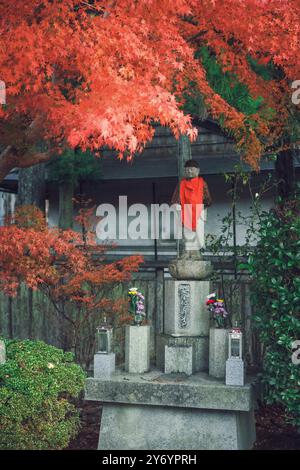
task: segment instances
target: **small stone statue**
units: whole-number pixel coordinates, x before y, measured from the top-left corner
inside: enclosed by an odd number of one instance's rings
[[[206,220],[206,207],[210,206],[212,202],[208,186],[203,177],[199,175],[200,169],[196,160],[190,159],[185,164],[185,172],[184,177],[174,191],[171,202],[173,204],[178,204],[178,209],[181,210],[181,219],[184,229],[183,257],[200,258],[199,250],[204,247],[204,224]]]
[[[181,213],[180,220],[183,226],[183,240],[182,249],[179,257],[171,262],[169,266],[169,271],[173,278],[177,279],[200,280],[206,279],[212,274],[212,266],[210,262],[203,260],[200,251],[205,246],[204,239],[204,224],[206,220],[206,207],[210,206],[212,202],[208,187],[203,177],[199,175],[200,171],[198,163],[192,159],[185,162],[185,175],[175,190],[171,199],[172,204],[176,204]]]

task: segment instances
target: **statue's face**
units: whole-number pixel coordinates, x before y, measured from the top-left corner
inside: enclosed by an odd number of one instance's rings
[[[185,178],[190,179],[194,178],[198,176],[199,176],[199,168],[195,167],[185,167],[184,172],[184,174]]]

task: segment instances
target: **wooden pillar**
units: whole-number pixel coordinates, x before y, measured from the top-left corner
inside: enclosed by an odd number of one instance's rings
[[[277,158],[275,162],[275,169],[276,177],[278,185],[277,192],[278,190],[278,195],[285,199],[289,198],[293,194],[295,187],[295,177],[294,154],[293,149],[289,148],[278,153]]]
[[[178,143],[178,152],[177,156],[178,170],[178,185],[182,179],[184,175],[184,166],[186,162],[192,158],[191,149],[191,143],[189,139],[186,135],[180,135]],[[178,255],[182,255],[184,253],[185,249],[184,240],[183,239],[179,240],[178,239],[177,250]]]
[[[163,332],[164,314],[164,268],[156,268],[156,282],[155,303],[155,307],[156,305],[155,312],[156,316],[155,317],[155,329],[156,334],[161,333]]]
[[[184,166],[186,162],[192,158],[191,151],[191,143],[189,139],[186,135],[182,135],[179,137],[178,146],[178,175],[179,181],[181,180],[184,174]]]

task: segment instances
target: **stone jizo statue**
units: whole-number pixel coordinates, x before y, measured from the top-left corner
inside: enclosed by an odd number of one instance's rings
[[[208,186],[204,179],[200,174],[200,169],[196,160],[190,159],[185,164],[185,168],[184,177],[174,191],[171,202],[178,205],[178,210],[181,211],[181,219],[183,226],[183,257],[200,258],[199,250],[204,247],[204,226],[206,219],[206,208],[210,206],[212,202]]]

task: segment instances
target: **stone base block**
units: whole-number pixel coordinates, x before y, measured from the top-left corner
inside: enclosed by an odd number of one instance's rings
[[[192,346],[175,346],[173,347],[165,346],[165,366],[164,371],[166,374],[175,373],[184,373],[187,375],[192,375],[193,371],[193,355]]]
[[[96,353],[94,356],[94,378],[110,378],[111,376],[115,371],[115,354],[113,353],[106,354],[100,353]]]
[[[165,280],[165,293],[164,298],[165,306],[164,329],[164,333],[174,336],[208,336],[209,330],[209,313],[205,303],[206,297],[210,292],[210,281],[191,281]]]
[[[236,358],[231,358],[226,361],[226,382],[225,380],[226,385],[232,385],[243,386],[245,382],[245,371],[244,362],[242,359]]]
[[[216,378],[225,378],[225,374],[226,360],[228,356],[228,329],[210,328],[209,345],[209,375]]]
[[[121,370],[117,370],[110,380],[86,378],[85,399],[100,402],[103,407],[98,449],[109,450],[119,449],[124,450],[152,450],[156,449],[181,450],[189,449],[208,450],[251,449],[255,440],[255,424],[253,411],[255,403],[255,380],[251,379],[244,386],[228,387],[222,381],[210,377],[205,373],[199,373],[188,376],[176,374],[165,374],[155,369],[141,376],[125,373]]]
[[[150,366],[150,326],[148,325],[139,326],[133,325],[134,326],[127,325],[125,335],[125,370],[130,373],[137,374],[143,373],[148,371]]]
[[[156,338],[156,362],[157,368],[164,372],[165,368],[165,347],[192,347],[193,355],[193,373],[198,372],[204,371],[208,371],[208,359],[209,341],[208,336],[200,337],[185,337],[183,336],[179,337],[175,337],[168,335],[163,334],[159,334]]]
[[[138,405],[104,404],[102,413],[100,434],[98,446],[99,450],[214,450],[240,450],[251,449],[255,440],[254,413],[191,409],[183,409],[168,407]]]

